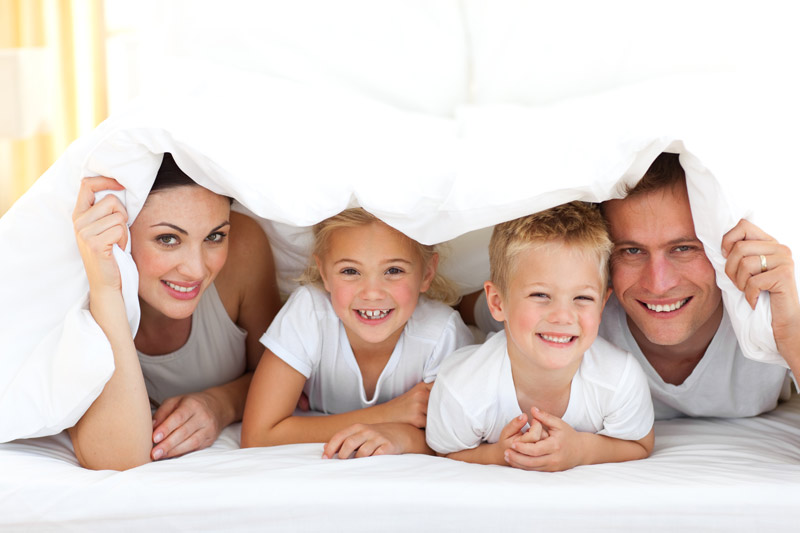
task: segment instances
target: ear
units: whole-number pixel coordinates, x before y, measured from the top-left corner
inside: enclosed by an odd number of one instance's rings
[[[612,287],[608,287],[607,291],[602,303],[601,310],[601,312],[604,308],[609,298],[613,291]]]
[[[315,261],[316,265],[324,286],[325,290],[330,293],[331,292],[329,288],[325,270],[323,268],[322,262],[318,255],[314,254],[312,259]]]
[[[430,287],[435,276],[438,268],[439,257],[438,253],[434,253],[426,265],[420,288],[420,292],[423,293],[427,291]]]
[[[484,288],[488,307],[492,316],[496,321],[505,322],[506,319],[502,295],[498,287],[492,281],[486,281],[484,284]]]

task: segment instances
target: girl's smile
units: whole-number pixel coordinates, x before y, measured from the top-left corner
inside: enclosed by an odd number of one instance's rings
[[[425,264],[410,239],[380,221],[361,226],[337,228],[331,235],[328,248],[323,257],[315,257],[325,289],[329,292],[334,310],[344,326],[353,349],[356,353],[362,348],[372,350],[379,346],[393,347],[414,310],[420,294],[428,289],[435,273],[435,264]]]

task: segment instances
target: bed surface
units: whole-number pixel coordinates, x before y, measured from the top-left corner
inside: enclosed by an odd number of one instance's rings
[[[655,452],[645,461],[588,466],[553,474],[517,471],[506,467],[472,465],[441,458],[415,455],[378,457],[345,461],[320,459],[322,444],[310,444],[239,450],[239,423],[227,428],[211,448],[176,459],[154,463],[125,472],[87,471],[78,466],[66,433],[40,439],[20,440],[0,445],[0,530],[46,531],[51,530],[100,531],[144,530],[239,531],[356,531],[599,530],[620,531],[727,530],[785,530],[796,527],[797,506],[800,501],[800,397],[796,395],[772,413],[749,419],[681,419],[657,422]]]

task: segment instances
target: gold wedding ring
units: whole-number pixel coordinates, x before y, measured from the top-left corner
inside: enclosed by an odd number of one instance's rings
[[[763,272],[767,271],[767,263],[766,256],[764,255],[760,255],[761,266],[761,270],[762,274]]]

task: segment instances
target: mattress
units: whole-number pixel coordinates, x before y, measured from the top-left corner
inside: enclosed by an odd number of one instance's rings
[[[239,423],[228,427],[212,447],[170,460],[150,464],[124,472],[90,471],[77,466],[67,433],[0,444],[0,529],[34,531],[66,530],[87,531],[169,530],[184,531],[409,531],[424,530],[447,531],[603,531],[741,531],[794,529],[800,491],[800,398],[796,395],[771,413],[744,419],[679,419],[655,422],[656,444],[651,458],[626,463],[583,466],[559,473],[525,472],[506,467],[469,464],[438,457],[415,455],[374,457],[354,460],[322,460],[322,444],[303,444],[239,450]]]

